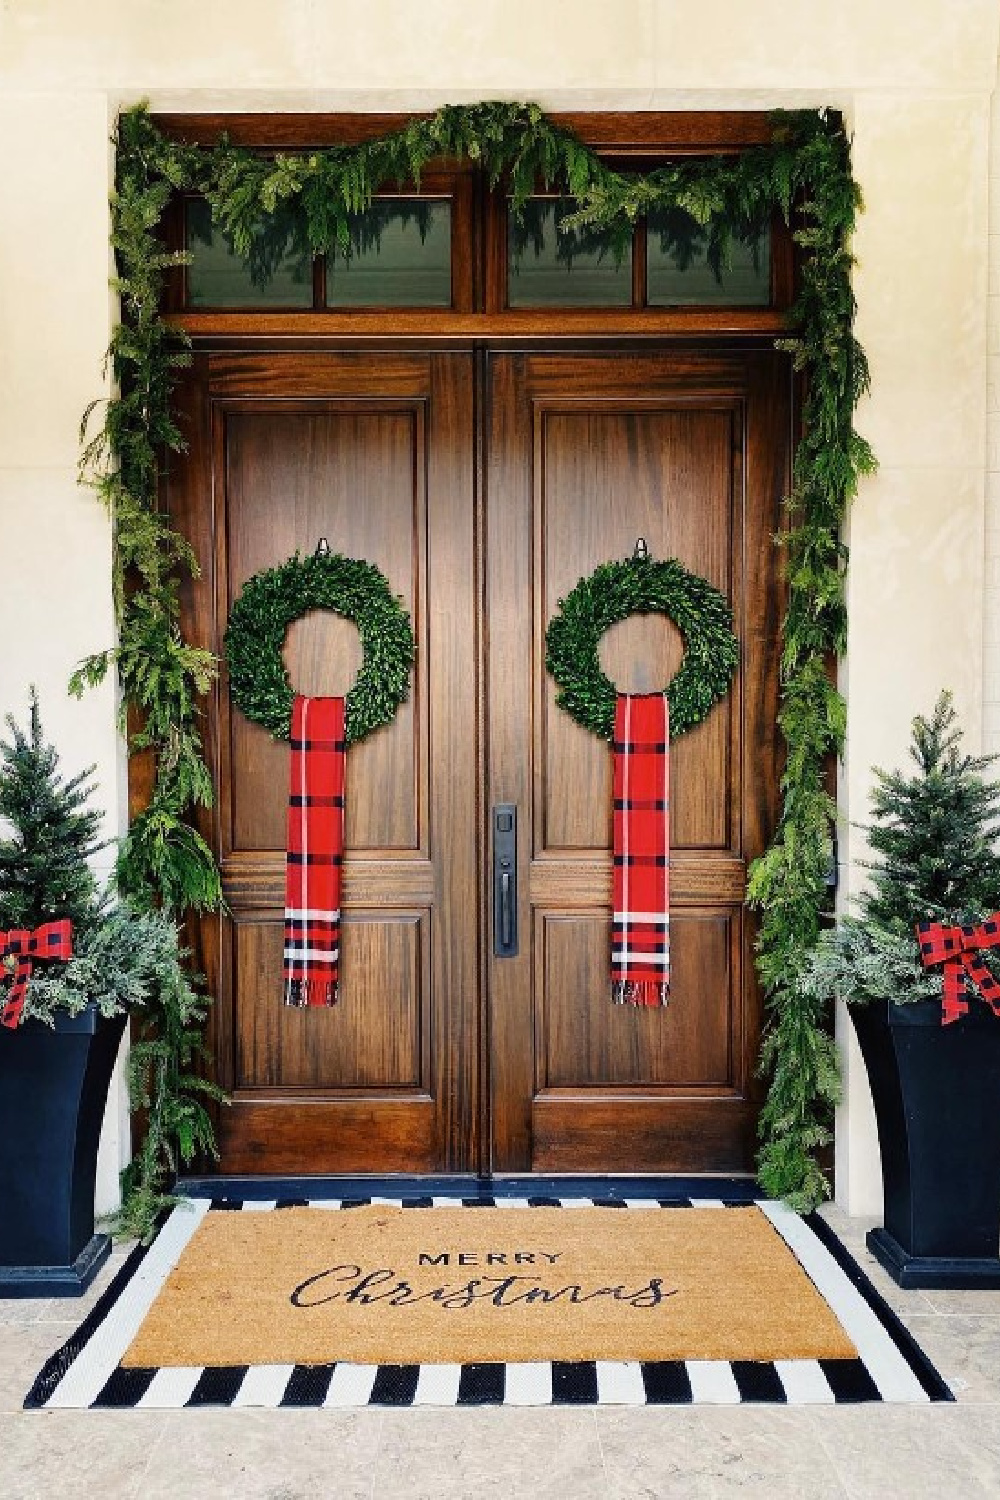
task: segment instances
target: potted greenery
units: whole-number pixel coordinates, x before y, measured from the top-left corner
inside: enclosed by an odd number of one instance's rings
[[[65,782],[59,774],[57,752],[43,741],[36,694],[31,694],[30,728],[26,734],[9,715],[10,741],[0,741],[0,818],[5,836],[0,839],[0,932],[7,955],[0,966],[0,1005],[5,1017],[0,1036],[0,1296],[76,1295],[84,1290],[109,1251],[109,1236],[95,1233],[94,1196],[98,1144],[111,1076],[129,1012],[164,1004],[165,994],[188,1015],[199,1014],[199,1000],[183,970],[174,923],[160,911],[143,911],[100,890],[92,867],[102,815],[88,805],[93,789],[90,770]],[[24,947],[24,935],[69,921],[72,957],[48,958],[33,954],[26,986],[16,985],[17,947]]]
[[[982,775],[995,758],[964,756],[950,696],[943,692],[930,719],[914,719],[911,749],[915,774],[876,770],[868,842],[875,858],[867,865],[871,878],[853,913],[820,940],[799,982],[816,999],[843,998],[848,1002],[871,1085],[882,1158],[885,1224],[868,1235],[869,1249],[900,1285],[910,1287],[1000,1287],[1000,1015],[993,1010],[991,975],[1000,975],[1000,948],[989,947],[1000,931],[975,930],[1000,908],[1000,859],[995,846],[1000,827],[1000,786]],[[931,936],[942,955],[951,944],[952,994],[945,1006],[945,965],[922,956],[916,925],[935,924]],[[981,989],[969,978],[960,954],[986,966]],[[938,931],[937,927],[966,927],[965,935]]]

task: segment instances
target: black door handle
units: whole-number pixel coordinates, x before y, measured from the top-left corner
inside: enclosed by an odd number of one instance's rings
[[[511,875],[505,869],[500,875],[500,903],[501,907],[500,942],[501,948],[505,951],[510,947],[512,936],[511,883]]]
[[[517,956],[518,950],[516,836],[516,807],[512,804],[498,804],[494,807],[492,820],[493,858],[494,952],[497,957]]]

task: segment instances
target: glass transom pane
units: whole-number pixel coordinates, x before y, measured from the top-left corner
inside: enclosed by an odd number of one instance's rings
[[[725,263],[716,268],[710,262],[707,232],[688,214],[680,210],[667,210],[650,214],[647,229],[647,303],[652,306],[681,305],[765,306],[770,304],[770,233],[766,228],[756,240],[733,237]]]
[[[312,259],[301,224],[294,223],[289,216],[275,216],[258,237],[249,260],[236,254],[228,237],[214,226],[210,206],[205,200],[193,199],[185,203],[185,247],[193,258],[186,271],[187,305],[193,307],[263,307],[312,308]]]
[[[389,198],[376,200],[365,213],[351,217],[351,248],[348,255],[330,252],[327,265],[327,305],[332,307],[371,306],[450,307],[452,302],[451,249],[451,204],[447,199]]]
[[[525,205],[520,223],[510,217],[508,235],[508,305],[512,307],[565,306],[630,306],[632,301],[632,246],[617,252],[610,234],[575,230],[559,233],[558,222],[575,207],[572,200],[533,198]]]

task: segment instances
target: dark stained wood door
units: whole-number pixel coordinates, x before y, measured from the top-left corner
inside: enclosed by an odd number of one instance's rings
[[[612,353],[500,355],[491,363],[486,532],[489,628],[487,767],[489,801],[517,804],[520,949],[516,958],[491,958],[489,988],[494,1170],[687,1171],[748,1170],[753,1158],[760,1003],[752,965],[752,927],[743,905],[748,862],[764,848],[774,824],[777,777],[778,590],[773,540],[788,482],[789,410],[787,366],[771,354]],[[601,561],[629,555],[642,535],[656,557],[676,556],[729,597],[742,647],[742,668],[729,697],[671,749],[671,866],[672,999],[666,1010],[613,1005],[609,985],[611,790],[611,750],[555,706],[555,686],[544,669],[544,631],[559,599]],[[667,683],[682,659],[680,634],[660,616],[620,623],[602,642],[602,664],[621,689],[647,692]]]
[[[183,603],[190,635],[219,652],[231,603],[248,576],[328,537],[333,549],[377,562],[412,613],[418,648],[411,698],[394,723],[348,753],[341,1004],[329,1011],[293,1011],[280,1004],[288,750],[230,707],[224,673],[205,720],[218,804],[204,825],[221,859],[228,912],[198,924],[198,951],[215,997],[212,1044],[232,1105],[220,1112],[221,1169],[232,1172],[629,1171],[744,1170],[752,1164],[760,1009],[743,898],[748,860],[764,847],[775,817],[779,593],[772,540],[789,474],[788,364],[769,353],[612,350],[597,353],[347,352],[199,354],[180,391],[180,413],[191,447],[172,475],[168,498],[204,569]],[[544,630],[559,598],[600,561],[630,553],[637,536],[710,578],[732,600],[744,661],[731,696],[671,751],[673,998],[667,1011],[636,1012],[609,999],[610,751],[557,709],[544,665]],[[285,652],[295,687],[313,693],[345,691],[360,661],[355,628],[327,613],[293,626]],[[666,682],[681,660],[678,634],[663,618],[625,621],[602,644],[604,665],[620,686],[643,692]],[[490,805],[517,804],[520,953],[495,959],[488,898]]]
[[[280,985],[289,750],[231,706],[223,673],[206,725],[218,796],[211,836],[221,861],[228,913],[200,924],[200,946],[215,996],[213,1046],[221,1081],[232,1093],[232,1105],[219,1113],[221,1169],[234,1172],[474,1170],[478,1163],[479,818],[477,814],[473,396],[471,355],[200,355],[182,390],[181,413],[191,450],[174,475],[170,496],[176,521],[194,540],[204,572],[186,604],[195,636],[219,652],[231,604],[248,577],[328,538],[332,549],[377,563],[411,612],[418,652],[410,697],[393,722],[348,752],[341,968],[343,1001],[327,1011],[284,1007]],[[335,694],[350,687],[361,659],[355,627],[330,612],[317,612],[292,627],[284,654],[298,691]]]

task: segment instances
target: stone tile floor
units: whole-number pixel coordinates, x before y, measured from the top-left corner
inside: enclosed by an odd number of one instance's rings
[[[825,1215],[926,1349],[958,1395],[958,1404],[928,1407],[567,1409],[374,1410],[344,1411],[22,1412],[22,1398],[46,1357],[65,1340],[125,1255],[119,1249],[90,1296],[78,1301],[0,1302],[0,1500],[71,1500],[84,1496],[110,1500],[198,1500],[229,1496],[236,1500],[420,1500],[499,1500],[508,1497],[635,1500],[740,1496],[795,1500],[1000,1497],[1000,1293],[901,1293],[863,1250],[867,1224],[830,1209]]]

